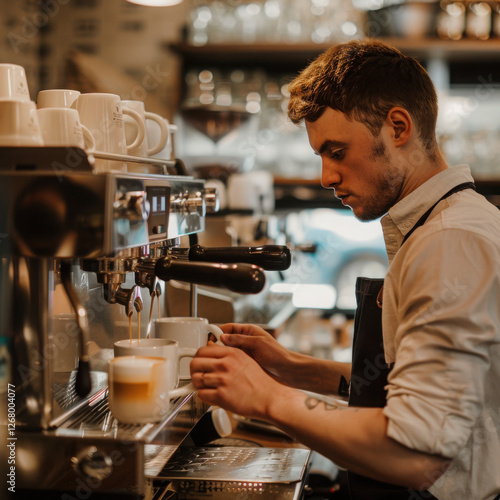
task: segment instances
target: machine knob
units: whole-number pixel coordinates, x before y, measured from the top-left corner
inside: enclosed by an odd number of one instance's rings
[[[184,205],[186,214],[198,213],[201,217],[205,217],[207,209],[205,199],[202,192],[196,192],[187,198]]]
[[[202,192],[198,192],[191,194],[187,193],[174,195],[171,198],[171,206],[173,210],[187,215],[195,213],[198,213],[201,217],[205,216],[207,209],[206,205],[205,198]]]
[[[137,191],[135,192],[117,193],[115,198],[114,207],[114,218],[127,219],[131,221],[144,221],[148,219],[150,211],[150,204],[147,198],[147,193],[143,191]]]
[[[220,202],[218,194],[217,188],[213,187],[205,188],[203,192],[206,208],[207,213],[215,213],[219,211],[220,207]]]
[[[102,481],[110,476],[113,471],[113,462],[110,456],[100,450],[96,446],[92,446],[85,448],[70,460],[74,470],[81,476],[84,478],[89,478]]]

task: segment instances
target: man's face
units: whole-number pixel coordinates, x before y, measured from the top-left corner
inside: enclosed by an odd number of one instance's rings
[[[391,152],[387,145],[389,137],[383,127],[378,137],[374,137],[365,125],[354,120],[347,119],[343,113],[327,108],[320,118],[314,122],[306,122],[309,141],[313,149],[322,159],[322,183],[323,187],[335,190],[335,196],[342,200],[343,204],[350,207],[357,218],[366,221],[381,217],[398,201],[403,185],[405,173],[395,165],[391,158]]]

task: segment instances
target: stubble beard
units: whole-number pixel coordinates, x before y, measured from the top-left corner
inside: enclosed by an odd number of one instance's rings
[[[357,219],[364,222],[371,221],[378,219],[387,213],[390,208],[396,203],[399,197],[404,178],[403,173],[396,167],[391,165],[390,159],[385,145],[381,139],[373,143],[371,160],[377,163],[381,173],[376,179],[372,190],[372,194],[363,200],[362,212],[357,214],[353,212]]]

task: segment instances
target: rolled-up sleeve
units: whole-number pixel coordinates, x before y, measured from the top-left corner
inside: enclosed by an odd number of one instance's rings
[[[485,391],[485,375],[490,366],[491,345],[499,343],[499,298],[498,268],[500,260],[497,248],[486,235],[455,229],[447,229],[438,233],[432,233],[403,245],[394,262],[394,270],[389,270],[384,293],[384,308],[387,302],[393,306],[394,344],[387,349],[394,353],[395,362],[388,379],[388,397],[384,412],[388,420],[388,436],[411,449],[453,458],[466,443],[483,408]]]

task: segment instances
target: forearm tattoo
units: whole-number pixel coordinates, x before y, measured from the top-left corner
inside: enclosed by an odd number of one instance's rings
[[[329,402],[311,397],[307,396],[305,400],[305,404],[308,409],[312,410],[319,406],[323,407],[325,411],[340,410],[346,409],[348,407],[338,405],[334,402]]]

